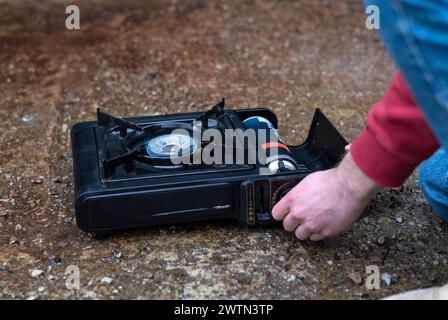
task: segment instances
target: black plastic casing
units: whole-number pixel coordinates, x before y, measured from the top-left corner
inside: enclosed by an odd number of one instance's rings
[[[328,169],[336,165],[345,152],[346,141],[322,113],[317,108],[308,137],[303,144],[296,146],[288,146],[297,162],[302,164],[300,170],[269,176],[260,175],[258,166],[248,166],[231,170],[210,170],[192,173],[188,171],[173,175],[169,173],[155,177],[137,175],[130,179],[117,179],[105,178],[99,156],[98,126],[96,122],[85,122],[76,124],[71,131],[75,189],[75,204],[77,225],[83,230],[99,237],[112,231],[147,226],[151,226],[220,219],[236,219],[242,225],[253,226],[273,223],[271,211],[276,202],[293,186],[311,172]],[[250,116],[261,116],[267,118],[277,129],[277,119],[274,113],[268,109],[225,110],[226,115],[232,122],[237,124]],[[133,118],[127,119],[135,123],[154,123],[162,121],[173,121],[196,119],[202,113],[181,114]]]

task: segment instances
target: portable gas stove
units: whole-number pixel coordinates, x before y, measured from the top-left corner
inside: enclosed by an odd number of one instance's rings
[[[190,113],[130,118],[117,118],[97,109],[97,121],[77,123],[71,130],[75,188],[76,221],[79,227],[97,238],[101,238],[115,230],[218,219],[236,219],[241,225],[254,226],[274,223],[271,213],[273,206],[294,186],[307,175],[315,171],[329,169],[338,163],[345,151],[346,141],[318,108],[315,112],[308,137],[304,143],[298,146],[286,146],[277,133],[277,118],[273,112],[265,108],[225,110],[223,100],[206,113]],[[271,139],[259,146],[258,140],[246,139],[244,135],[235,135],[231,148],[227,142],[206,141],[195,139],[209,129],[224,133],[228,129],[245,134],[250,129],[259,129],[274,132],[277,139]],[[225,149],[219,159],[229,156],[234,160],[236,152],[241,151],[244,156],[242,162],[226,161],[210,163],[210,158],[215,152],[209,153],[209,158],[196,159],[211,145]],[[260,146],[264,152],[263,160],[249,161],[249,153],[261,151]]]

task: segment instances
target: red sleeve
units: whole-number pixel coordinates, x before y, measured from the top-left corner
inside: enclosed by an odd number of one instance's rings
[[[401,73],[396,73],[390,86],[380,101],[369,111],[365,128],[352,144],[350,151],[354,160],[363,172],[378,183],[387,187],[395,187],[401,185],[414,170],[418,164],[433,154],[439,146],[437,141],[426,121],[421,110],[416,103]]]

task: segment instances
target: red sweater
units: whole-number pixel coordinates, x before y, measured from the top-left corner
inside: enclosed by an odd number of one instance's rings
[[[380,184],[387,187],[395,187],[401,185],[419,164],[433,154],[439,146],[437,141],[426,121],[422,112],[416,103],[401,73],[396,73],[390,86],[380,101],[372,107],[368,114],[366,127],[352,144],[350,151],[354,160],[365,174]]]

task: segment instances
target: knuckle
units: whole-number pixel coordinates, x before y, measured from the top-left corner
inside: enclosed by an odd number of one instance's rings
[[[317,231],[319,226],[317,222],[314,220],[310,220],[308,221],[307,222],[306,227],[308,231],[315,232]]]
[[[292,216],[296,219],[301,220],[304,218],[302,213],[300,212],[302,211],[295,210],[291,212]]]
[[[314,229],[310,226],[309,225],[305,225],[304,227],[304,231],[307,233],[312,233]]]
[[[287,221],[288,220],[283,220],[283,226],[285,230],[290,231],[289,229],[289,225]]]

